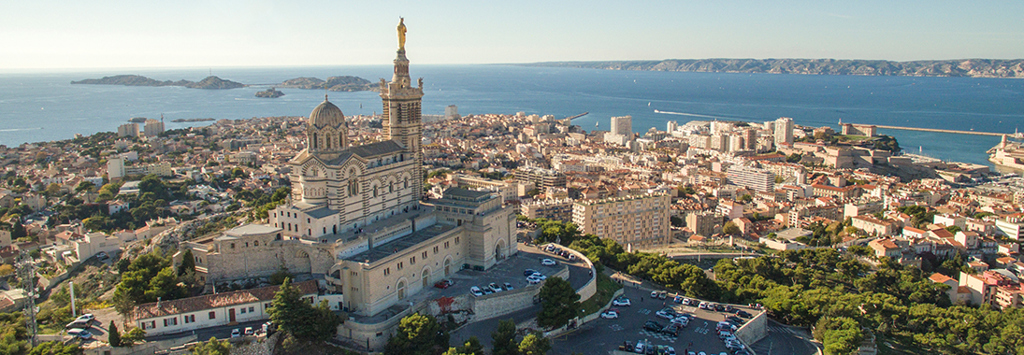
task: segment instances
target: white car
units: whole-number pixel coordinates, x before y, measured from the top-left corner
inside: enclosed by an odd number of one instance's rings
[[[652,291],[650,295],[651,298],[655,298],[655,300],[658,296],[658,293],[660,292],[657,291]]]
[[[488,288],[492,291],[496,293],[503,291],[502,288],[495,283],[490,283],[488,286]]]
[[[557,264],[554,260],[550,259],[543,259],[541,262],[542,265],[547,266],[554,266]]]
[[[478,297],[481,296],[485,295],[484,294],[480,288],[476,286],[472,286],[470,289],[471,294]]]
[[[241,336],[241,332],[240,329],[236,328],[232,330],[230,338],[238,338]]]
[[[605,310],[607,311],[601,313],[599,317],[606,319],[614,319],[618,318],[618,312],[614,310]]]
[[[532,276],[527,277],[527,282],[532,285],[540,283],[542,280],[534,275],[530,275]]]
[[[631,306],[631,302],[628,298],[622,297],[613,300],[612,304],[615,306]]]
[[[95,318],[93,314],[89,313],[80,316],[76,318],[75,322],[88,322],[86,323],[93,321]]]

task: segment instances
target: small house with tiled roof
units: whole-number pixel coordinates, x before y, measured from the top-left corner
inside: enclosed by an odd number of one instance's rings
[[[280,286],[269,286],[254,289],[225,292],[181,299],[143,304],[136,307],[131,316],[134,323],[149,335],[173,334],[198,329],[269,319],[269,307]],[[298,289],[303,298],[315,304],[318,296],[318,286],[315,280],[293,283],[292,286]]]

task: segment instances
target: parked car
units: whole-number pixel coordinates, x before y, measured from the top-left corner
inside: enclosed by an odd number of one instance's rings
[[[241,332],[239,328],[232,329],[230,337],[233,338],[238,338],[241,336]]]
[[[656,354],[659,355],[676,355],[676,353],[673,347],[665,345],[657,345],[656,348]]]
[[[89,322],[85,322],[76,320],[69,323],[65,326],[65,329],[87,329],[91,327],[91,323]]]
[[[494,284],[493,282],[488,285],[488,289],[489,289],[495,293],[503,291],[502,288],[495,283]]]
[[[662,291],[658,293],[658,299],[664,300],[667,299],[667,291]]]
[[[481,289],[485,295],[489,295],[494,293],[495,292],[488,287],[485,287]]]
[[[87,330],[83,329],[72,329],[67,332],[68,335],[76,337],[82,339],[90,339],[92,338],[92,334]]]
[[[691,306],[696,304],[693,304],[693,300],[686,298],[684,298],[681,303],[684,305]]]
[[[719,304],[714,304],[714,310],[717,311],[722,312],[720,311],[725,311],[725,307],[723,305]]]
[[[552,251],[555,249],[554,245],[553,245],[550,244],[545,247],[545,251],[551,252]]]
[[[681,304],[684,298],[680,295],[676,295],[673,299],[673,302],[679,304]]]
[[[577,260],[576,259],[576,258],[575,254],[569,254],[568,256],[568,260],[573,261]]]
[[[605,311],[600,314],[600,317],[606,319],[614,319],[618,318],[618,312],[610,309]]]
[[[94,315],[90,313],[87,313],[77,317],[75,321],[90,322],[91,322],[95,319]]]
[[[681,325],[683,327],[687,326],[689,322],[689,318],[687,317],[677,317],[671,320],[672,323]]]
[[[737,310],[735,313],[737,316],[745,318],[751,318],[752,316],[753,315],[743,310]]]
[[[635,353],[644,354],[647,346],[646,345],[642,340],[638,340],[633,350]]]
[[[635,346],[633,342],[628,340],[626,340],[619,346],[619,350],[629,352],[633,352],[635,348]]]
[[[530,275],[532,276],[528,276],[527,279],[528,284],[534,285],[535,284],[539,284],[542,280],[538,277],[534,275]]]
[[[666,319],[671,320],[677,317],[676,313],[670,309],[666,308],[667,309],[663,309],[656,312],[656,315],[661,318],[665,318]]]
[[[746,322],[742,319],[735,316],[730,316],[725,318],[727,322],[728,321],[732,322],[735,324],[741,325]]]
[[[669,325],[664,328],[663,328],[662,332],[669,335],[674,336],[678,336],[680,331],[682,330],[682,326],[676,323],[670,323]]]
[[[513,290],[514,288],[512,284],[508,282],[504,282],[502,286],[503,286],[505,290]]]
[[[659,323],[654,321],[648,321],[644,323],[643,329],[654,332],[660,332],[660,331],[665,328]]]
[[[658,296],[658,291],[652,291],[650,295],[650,296],[652,299],[656,299]]]
[[[631,306],[631,302],[628,298],[624,297],[620,297],[613,300],[612,303],[615,306]]]
[[[455,284],[454,283],[453,281],[448,279],[444,279],[435,283],[434,285],[436,288],[445,289]]]
[[[704,301],[700,302],[699,307],[701,309],[707,309],[708,305],[707,302],[702,302]]]
[[[541,280],[541,281],[546,280],[547,277],[544,275],[540,273],[536,273],[532,275],[532,276],[537,278]]]
[[[484,294],[480,288],[476,286],[472,286],[470,289],[471,294],[478,297],[481,296],[485,295]]]
[[[255,334],[254,331],[255,330],[251,327],[246,327],[244,331],[244,334],[247,336],[251,336]]]
[[[547,266],[554,266],[557,264],[554,260],[550,259],[543,259],[541,262],[542,265]]]
[[[525,276],[529,276],[537,273],[539,272],[533,269],[525,269],[523,275]]]

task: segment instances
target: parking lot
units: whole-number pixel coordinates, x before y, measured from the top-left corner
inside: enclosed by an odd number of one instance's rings
[[[722,352],[733,353],[727,349],[715,330],[716,324],[730,315],[723,312],[710,311],[673,303],[671,296],[664,300],[650,298],[650,290],[633,288],[627,285],[623,295],[631,300],[632,305],[627,307],[611,307],[619,311],[619,319],[598,319],[582,326],[578,331],[553,339],[553,353],[561,353],[605,354],[617,348],[626,341],[632,342],[643,341],[653,345],[665,345],[672,346],[678,354],[684,354],[688,351],[698,352],[703,351],[710,355]],[[678,337],[642,329],[645,322],[652,320],[664,325],[669,324],[668,320],[656,316],[655,312],[667,307],[671,308],[680,313],[689,313],[695,316],[686,327],[682,329]],[[748,312],[756,315],[756,311],[743,307]]]

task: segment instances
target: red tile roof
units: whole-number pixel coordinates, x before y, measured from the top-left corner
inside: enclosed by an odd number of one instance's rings
[[[272,300],[280,286],[269,286],[260,288],[220,293],[175,300],[143,304],[136,307],[133,316],[135,320],[173,315],[194,312],[210,309],[235,305]],[[318,289],[316,280],[310,280],[293,284],[292,286],[297,287],[302,295],[316,294]]]

